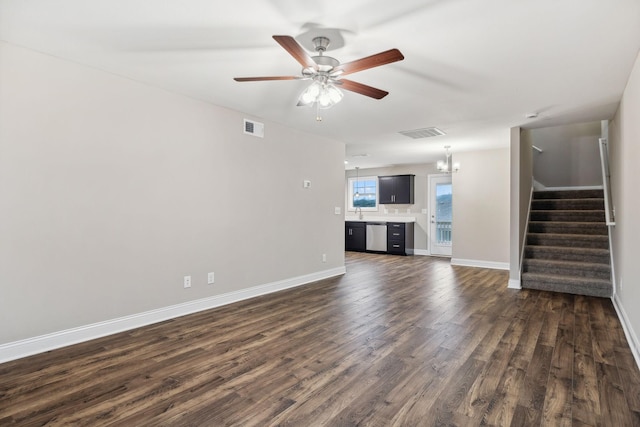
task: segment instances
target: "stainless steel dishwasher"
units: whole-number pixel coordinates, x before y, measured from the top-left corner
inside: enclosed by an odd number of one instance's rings
[[[366,227],[366,250],[370,251],[374,251],[387,252],[387,227],[386,222],[367,222]]]

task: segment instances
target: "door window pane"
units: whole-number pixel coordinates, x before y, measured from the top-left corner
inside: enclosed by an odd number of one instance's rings
[[[446,184],[436,184],[436,208],[435,212],[436,218],[436,239],[439,244],[451,244],[452,228],[452,185],[448,183]]]

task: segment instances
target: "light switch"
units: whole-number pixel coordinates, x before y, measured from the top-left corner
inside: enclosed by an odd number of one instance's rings
[[[339,207],[335,207],[334,210],[335,215],[340,215],[341,213],[341,208]]]
[[[311,181],[309,180],[304,180],[303,183],[303,188],[310,188],[311,186]]]

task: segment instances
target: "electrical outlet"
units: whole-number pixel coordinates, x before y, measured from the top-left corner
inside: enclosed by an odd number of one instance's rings
[[[184,288],[190,288],[191,286],[191,276],[184,276],[183,280],[183,284]]]
[[[207,283],[210,284],[214,284],[215,280],[214,272],[209,272],[207,278]]]
[[[323,263],[327,261],[327,256],[326,254],[322,254],[322,261]]]

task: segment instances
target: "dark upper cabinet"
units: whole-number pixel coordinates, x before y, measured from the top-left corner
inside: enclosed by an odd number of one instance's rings
[[[384,204],[393,204],[394,188],[394,176],[378,176],[379,196],[379,203]]]
[[[379,204],[414,204],[414,187],[415,175],[396,175],[392,176],[378,176],[379,194]]]
[[[350,251],[362,251],[362,252],[366,250],[366,222],[356,222],[346,221],[345,224],[345,250]]]

